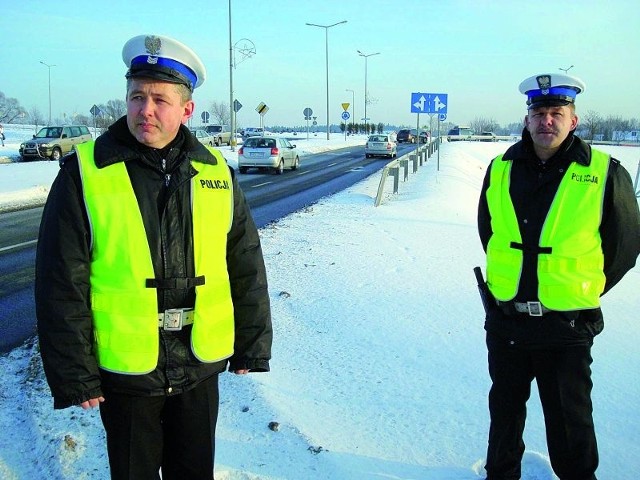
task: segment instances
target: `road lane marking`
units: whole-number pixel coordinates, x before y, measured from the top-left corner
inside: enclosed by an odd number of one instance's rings
[[[37,243],[37,240],[30,240],[32,241],[23,242],[21,243],[0,248],[0,252],[11,250],[16,248]]]

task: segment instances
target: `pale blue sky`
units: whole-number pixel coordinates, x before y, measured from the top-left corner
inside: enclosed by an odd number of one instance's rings
[[[533,2],[495,1],[369,0],[232,0],[233,44],[246,37],[256,45],[256,55],[237,65],[234,71],[234,95],[244,106],[237,115],[240,126],[258,125],[260,118],[254,108],[262,101],[269,106],[264,125],[302,125],[304,107],[312,108],[320,126],[326,122],[325,29],[306,26],[305,22],[328,25],[347,19],[347,23],[329,29],[330,122],[339,123],[343,102],[353,103],[351,89],[355,91],[355,118],[360,119],[364,112],[364,59],[356,53],[381,53],[368,59],[368,88],[370,98],[377,100],[366,108],[372,122],[415,125],[417,116],[411,113],[411,92],[448,93],[448,121],[467,124],[477,117],[492,118],[502,125],[521,120],[525,113],[524,97],[516,90],[521,80],[533,74],[558,72],[563,67],[586,82],[587,89],[577,100],[579,115],[591,110],[628,119],[640,117],[640,98],[637,85],[640,75],[640,11],[635,0],[537,1]],[[139,33],[169,35],[189,45],[200,55],[208,71],[207,82],[194,93],[198,115],[214,101],[229,102],[229,55],[228,0],[192,0],[188,1],[142,0],[78,1],[3,0],[0,15],[0,92],[17,99],[28,110],[35,106],[48,117],[48,70],[40,61],[57,65],[51,68],[52,116],[57,118],[79,112],[87,115],[91,106],[125,96],[125,67],[121,59],[122,44]]]

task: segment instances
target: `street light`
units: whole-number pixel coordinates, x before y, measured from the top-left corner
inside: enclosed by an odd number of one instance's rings
[[[571,66],[565,69],[566,68],[559,67],[559,70],[564,71],[566,75],[567,73],[570,69],[574,67],[574,65],[571,65]]]
[[[235,151],[235,145],[237,141],[236,130],[237,132],[237,120],[236,101],[233,89],[233,71],[239,63],[256,54],[255,46],[251,40],[244,38],[239,40],[231,46],[232,39],[231,34],[231,0],[229,0],[229,29],[230,59],[230,127],[231,137],[229,141],[231,152]],[[240,52],[242,56],[241,60],[237,63],[235,54],[236,50]],[[242,48],[239,48],[238,45],[241,41],[245,42]]]
[[[352,126],[355,127],[355,94],[354,90],[350,89],[346,89],[345,91],[349,91],[352,92]]]
[[[328,56],[328,29],[337,25],[348,23],[344,20],[330,25],[321,25],[310,23],[305,24],[309,26],[313,26],[325,29],[325,39],[326,61],[326,105],[327,127],[327,141],[330,137],[329,129],[330,131],[329,102],[329,79]]]
[[[49,116],[48,125],[51,125],[51,76],[50,71],[51,73],[51,67],[55,67],[57,65],[50,65],[42,61],[39,62],[44,65],[48,68],[48,85],[49,105]]]
[[[364,117],[365,133],[368,133],[366,125],[367,123],[367,106],[368,102],[367,79],[367,61],[368,57],[381,54],[378,52],[370,54],[365,54],[358,50],[357,53],[361,56],[365,58],[365,91],[364,98],[365,96],[364,109]]]
[[[232,19],[231,0],[228,0],[228,17],[229,39],[229,68],[230,90],[230,130],[233,137],[230,140],[230,147],[231,151],[234,151],[234,144],[236,140],[235,136],[236,122],[236,118],[234,108],[233,74],[234,64],[234,54],[233,50],[234,46],[232,42]]]

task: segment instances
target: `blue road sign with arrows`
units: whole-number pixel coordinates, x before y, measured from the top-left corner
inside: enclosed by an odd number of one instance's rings
[[[447,114],[448,94],[436,93],[424,93],[416,92],[411,94],[411,113]]]

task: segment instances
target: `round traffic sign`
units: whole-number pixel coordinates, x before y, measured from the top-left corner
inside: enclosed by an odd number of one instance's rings
[[[341,116],[343,120],[347,120],[351,117],[350,116],[349,112],[345,111],[343,112],[342,112]]]
[[[303,110],[304,117],[311,117],[313,113],[312,109],[308,107]]]
[[[447,117],[448,116],[444,113],[440,113],[438,119],[439,117],[439,121],[445,121]]]

